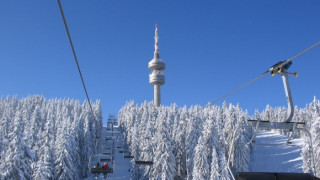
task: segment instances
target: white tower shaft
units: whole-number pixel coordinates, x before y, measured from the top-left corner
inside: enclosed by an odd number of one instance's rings
[[[160,85],[154,85],[154,102],[155,106],[159,107],[161,103],[161,96],[160,89]]]

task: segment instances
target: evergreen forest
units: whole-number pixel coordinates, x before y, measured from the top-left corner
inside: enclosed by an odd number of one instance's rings
[[[47,100],[42,96],[35,95],[19,100],[16,96],[11,98],[9,97],[0,99],[0,179],[10,180],[25,179],[35,179],[39,180],[50,179],[79,179],[87,176],[88,172],[88,164],[90,156],[94,155],[96,146],[102,130],[102,113],[99,100],[93,104],[93,115],[86,101],[81,105],[79,101],[67,99],[55,99]]]
[[[239,105],[235,105],[224,103],[221,107],[210,104],[204,106],[178,107],[175,103],[167,107],[163,106],[156,108],[153,103],[145,102],[139,106],[130,100],[119,112],[118,117],[129,149],[134,157],[139,160],[146,161],[153,161],[154,165],[142,167],[143,171],[135,166],[132,167],[133,178],[158,179],[201,179],[224,180],[231,179],[228,169],[233,173],[249,171],[248,166],[252,149],[251,139],[254,132],[250,123],[246,120],[253,119],[267,120],[275,122],[282,122],[286,120],[288,110],[284,107],[271,108],[268,104],[263,112],[255,112],[254,117],[250,117],[247,111],[242,110]],[[312,137],[312,144],[306,135],[297,131],[294,135],[295,138],[300,137],[304,139],[305,144],[302,149],[303,165],[304,172],[313,174],[312,162],[314,157],[316,171],[320,172],[320,101],[314,98],[313,102],[301,109],[296,106],[293,122],[306,122],[306,128],[310,130]],[[291,132],[276,130],[272,130],[282,134],[290,135]]]
[[[256,111],[252,117],[238,105],[223,103],[222,107],[210,104],[203,106],[197,105],[189,107],[179,107],[175,104],[168,106],[155,107],[152,102],[145,102],[139,105],[132,101],[128,101],[120,110],[118,114],[119,125],[125,138],[127,148],[135,158],[135,160],[152,161],[154,165],[139,167],[132,165],[131,171],[133,179],[204,179],[225,180],[230,179],[230,171],[235,173],[249,170],[250,155],[252,148],[250,142],[254,131],[248,119],[260,119],[280,122],[286,120],[288,110],[284,107],[272,107],[267,105],[264,111],[260,112]],[[46,99],[42,96],[35,95],[20,99],[16,96],[12,97],[0,98],[0,179],[85,179],[89,174],[88,166],[90,158],[99,150],[103,121],[100,100],[93,103],[93,115],[87,100],[82,105],[78,100],[64,99]],[[294,137],[303,137],[305,144],[302,149],[303,171],[313,174],[312,161],[314,161],[316,170],[320,172],[320,100],[315,99],[304,108],[295,107],[294,122],[306,122],[306,127],[310,130],[312,137],[311,141],[302,133],[296,132]],[[292,132],[278,131],[282,134],[288,134]]]

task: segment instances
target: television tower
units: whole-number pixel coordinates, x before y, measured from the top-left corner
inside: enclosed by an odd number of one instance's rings
[[[158,32],[158,26],[156,23],[155,28],[155,38],[154,36],[155,42],[155,46],[154,57],[148,64],[148,68],[152,71],[150,75],[149,73],[149,83],[154,86],[154,102],[155,106],[159,107],[161,103],[161,99],[160,86],[165,84],[165,74],[164,76],[163,71],[166,67],[166,66],[164,61],[160,59],[159,52],[158,43],[159,39]]]

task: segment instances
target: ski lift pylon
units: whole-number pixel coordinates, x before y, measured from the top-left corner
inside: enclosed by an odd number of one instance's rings
[[[294,114],[294,109],[293,104],[292,97],[289,84],[288,77],[290,75],[297,77],[297,73],[291,73],[287,72],[288,69],[292,64],[291,60],[289,63],[284,64],[284,61],[281,61],[270,68],[269,72],[270,71],[272,76],[276,74],[278,74],[282,76],[283,83],[287,101],[288,105],[288,116],[285,122],[271,122],[268,120],[264,120],[262,121],[261,119],[255,120],[249,120],[255,128],[255,131],[253,136],[250,142],[248,143],[253,143],[255,140],[255,138],[259,129],[277,129],[288,130],[292,132],[292,133],[288,140],[287,139],[287,143],[293,138],[293,134],[298,130],[303,132],[309,137],[310,141],[310,146],[313,150],[312,139],[311,135],[308,129],[300,127],[297,127],[298,124],[306,124],[303,122],[291,122],[292,119]],[[313,167],[311,168],[314,170],[314,174],[317,175],[315,165],[313,151],[311,153],[311,159]],[[279,67],[279,64],[283,65]]]
[[[291,122],[292,118],[293,118],[294,110],[291,92],[288,79],[288,75],[294,75],[294,76],[298,73],[291,73],[287,72],[288,68],[291,66],[292,62],[287,63],[280,67],[278,67],[279,64],[283,64],[284,61],[280,61],[280,62],[276,64],[270,68],[271,75],[273,75],[278,74],[282,76],[283,83],[287,101],[288,105],[288,115],[287,119],[283,122],[271,122],[268,120],[263,120],[259,119],[255,120],[249,120],[255,128],[255,132],[251,140],[251,143],[255,141],[255,138],[259,129],[277,129],[288,130],[292,132],[292,135],[297,128],[295,127],[299,124],[306,124],[302,122]]]

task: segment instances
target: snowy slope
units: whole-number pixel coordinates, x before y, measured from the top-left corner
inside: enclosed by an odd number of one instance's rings
[[[129,170],[131,167],[130,159],[126,159],[122,156],[125,155],[119,152],[123,150],[123,149],[117,147],[122,147],[122,145],[118,142],[116,145],[115,153],[115,157],[114,172],[108,176],[108,179],[121,180],[129,180],[131,175]]]
[[[251,172],[303,172],[302,168],[302,164],[301,149],[303,145],[302,139],[297,139],[291,140],[292,144],[288,145],[285,144],[288,139],[288,137],[269,131],[260,131],[257,135],[256,141],[254,145],[249,166]]]
[[[124,180],[129,180],[131,175],[129,170],[131,167],[130,159],[125,159],[123,153],[120,153],[120,151],[123,151],[123,139],[122,134],[119,133],[119,128],[115,127],[113,130],[113,133],[109,133],[112,132],[105,127],[104,127],[102,131],[102,143],[101,141],[102,147],[101,146],[100,151],[96,156],[96,157],[107,156],[101,154],[108,152],[110,153],[110,159],[112,155],[112,152],[114,152],[114,163],[110,162],[108,162],[109,166],[113,168],[113,173],[109,173],[106,177],[102,174],[90,174],[90,176],[86,179],[88,180],[101,179]],[[95,158],[91,164],[92,168],[94,166],[93,165],[99,161],[99,158]],[[103,162],[100,162],[101,165],[103,165]],[[106,140],[107,137],[110,140]]]
[[[252,172],[303,172],[302,167],[301,147],[303,146],[303,141],[300,139],[294,139],[291,145],[287,145],[285,144],[288,138],[287,136],[280,135],[276,133],[269,131],[260,131],[257,135],[256,142],[253,146],[253,150],[251,156],[251,160],[249,166],[249,171]],[[112,136],[115,140],[115,144],[111,143],[113,141],[105,141],[108,143],[101,143],[104,145],[101,149],[102,152],[111,151],[114,149],[115,155],[115,163],[110,165],[114,168],[114,173],[107,175],[106,179],[123,180],[130,179],[130,174],[129,170],[131,167],[130,159],[125,159],[120,151],[122,150],[123,144],[122,139],[120,134],[115,134]],[[97,176],[92,173],[88,179],[88,180],[95,179],[105,179],[105,177],[101,174]],[[111,135],[107,133],[106,127],[103,130],[103,137],[107,137]],[[113,131],[118,132],[120,130],[116,128]]]

